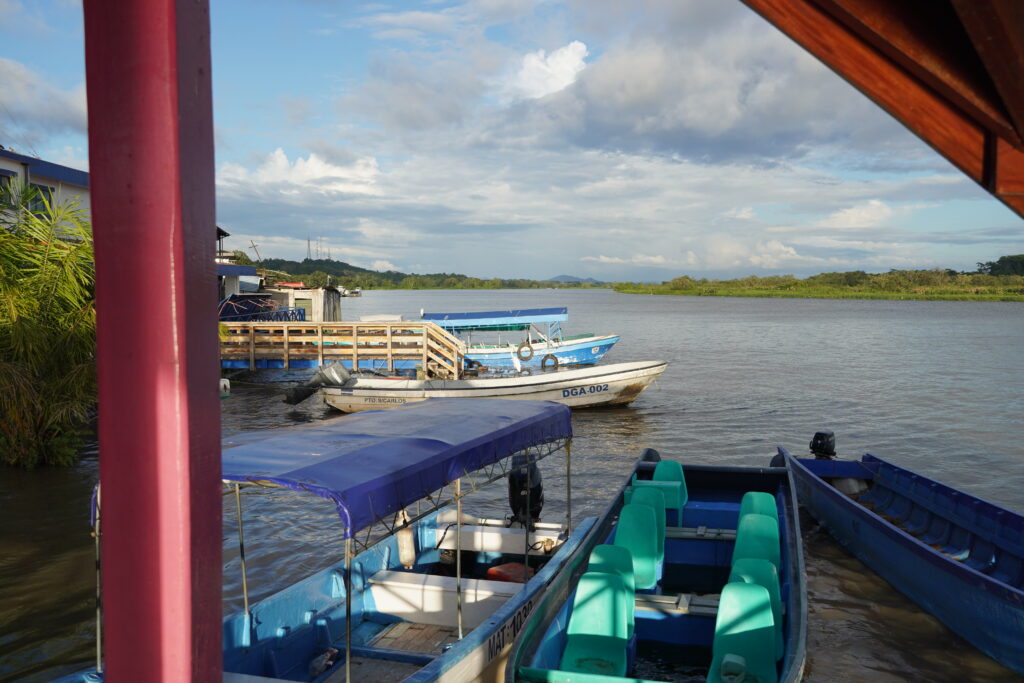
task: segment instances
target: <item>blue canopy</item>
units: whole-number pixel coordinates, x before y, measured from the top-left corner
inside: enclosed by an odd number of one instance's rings
[[[552,308],[524,309],[484,312],[452,313],[426,313],[421,316],[424,321],[433,322],[446,329],[466,331],[477,330],[511,330],[526,329],[532,324],[563,322],[568,319],[567,307],[554,307]]]
[[[272,483],[298,491],[307,491],[333,501],[344,524],[346,538],[352,537],[356,532],[395,513],[468,473],[535,446],[572,437],[570,410],[566,405],[543,401],[484,399],[432,399],[387,410],[364,412],[332,420],[272,430],[244,433],[223,439],[222,476],[227,481]]]

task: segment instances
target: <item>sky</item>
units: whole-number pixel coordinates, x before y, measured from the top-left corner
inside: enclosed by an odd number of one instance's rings
[[[230,233],[226,247],[278,258],[328,257],[375,270],[541,279],[565,274],[602,280],[664,281],[683,274],[709,278],[938,267],[973,271],[977,263],[1024,251],[1024,223],[874,104],[737,0],[436,0],[362,3],[345,0],[210,0],[218,224]],[[87,123],[81,5],[80,0],[0,0],[0,145],[88,171]]]

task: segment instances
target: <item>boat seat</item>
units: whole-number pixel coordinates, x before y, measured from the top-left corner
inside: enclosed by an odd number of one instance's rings
[[[781,570],[781,556],[779,527],[777,522],[769,516],[753,513],[742,516],[739,522],[732,560],[732,565],[740,558],[750,558],[765,559],[771,562],[777,570]]]
[[[665,511],[665,499],[661,492],[655,489],[646,488],[635,489],[629,499],[630,504],[646,505],[654,511],[656,528],[655,535],[657,543],[657,559],[660,564],[664,561],[666,516]]]
[[[778,511],[775,499],[771,494],[763,492],[749,491],[742,496],[739,515],[741,519],[746,514],[754,513],[766,515],[772,517],[778,524],[779,518]]]
[[[646,480],[635,479],[626,490],[627,497],[634,491],[641,488],[649,488],[661,491],[665,500],[665,508],[671,510],[681,510],[683,505],[682,501],[681,486],[679,482]]]
[[[628,549],[621,546],[603,544],[595,547],[589,558],[587,572],[612,573],[622,577],[627,589],[623,595],[628,598],[628,604],[626,608],[628,638],[632,638],[635,628],[635,613],[633,608],[635,593],[635,584],[632,557]]]
[[[1019,589],[1024,585],[1024,559],[1004,550],[997,551],[997,557],[994,569],[991,573],[992,577],[1009,585]]]
[[[678,508],[674,508],[670,506],[670,509],[677,509],[682,511],[688,501],[688,496],[683,468],[681,464],[675,461],[663,460],[658,462],[654,469],[653,480],[657,482],[678,482],[680,485],[680,496],[678,502]]]
[[[708,683],[734,683],[738,681],[755,681],[759,683],[778,683],[775,650],[775,629],[769,593],[763,586],[743,582],[727,583],[721,592],[712,648],[712,663],[706,679]]]
[[[656,587],[658,579],[658,565],[655,515],[653,509],[647,505],[627,504],[621,509],[616,528],[613,544],[628,549],[632,556],[635,585],[636,590],[646,590]]]
[[[457,579],[453,577],[435,575],[396,570],[380,570],[368,578],[368,588],[377,612],[417,623],[445,626],[457,626],[456,594]],[[463,578],[461,588],[464,626],[474,628],[488,619],[502,605],[522,589],[520,584],[483,579]]]
[[[772,613],[775,626],[775,651],[776,659],[781,659],[784,652],[784,644],[782,628],[782,611],[781,588],[777,569],[767,560],[751,558],[742,558],[734,562],[728,582],[744,582],[762,586],[768,591],[771,603]]]
[[[625,605],[632,609],[632,600],[623,577],[617,573],[587,572],[582,575],[577,586],[572,611],[566,631],[566,645],[559,668],[563,671],[618,676],[624,676],[627,669],[627,652],[628,638]]]

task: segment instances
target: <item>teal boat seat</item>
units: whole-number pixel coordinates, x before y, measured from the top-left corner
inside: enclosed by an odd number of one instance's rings
[[[738,526],[731,564],[743,558],[767,559],[781,572],[781,557],[779,527],[777,521],[766,515],[751,513],[741,517]]]
[[[682,511],[688,501],[688,497],[683,468],[681,464],[675,461],[664,460],[657,463],[654,471],[653,480],[659,482],[678,482],[680,486],[678,504],[677,508],[669,506],[669,509],[677,509],[682,513]]]
[[[631,498],[631,504],[646,505],[654,511],[656,528],[655,535],[657,543],[657,557],[660,564],[664,559],[666,518],[665,509],[665,499],[661,492],[652,488],[642,488],[633,490]]]
[[[588,563],[587,572],[608,573],[616,574],[622,577],[626,586],[626,590],[623,594],[627,602],[625,609],[626,613],[628,638],[632,638],[635,628],[635,585],[632,556],[627,548],[620,546],[604,544],[595,547],[591,553]]]
[[[622,507],[616,527],[613,545],[624,547],[631,553],[635,585],[636,590],[644,590],[653,588],[657,585],[658,577],[657,528],[654,511],[650,506],[637,504],[627,504]]]
[[[740,558],[733,563],[728,583],[743,582],[762,586],[768,591],[775,625],[775,654],[777,660],[782,658],[784,647],[782,627],[782,609],[781,590],[778,572],[775,566],[769,560],[750,558]]]
[[[681,491],[681,484],[676,482],[645,480],[634,480],[626,490],[627,500],[633,491],[642,488],[648,488],[660,491],[663,495],[666,509],[681,511],[683,506]]]
[[[738,681],[762,683],[778,683],[775,650],[775,627],[769,593],[763,586],[743,582],[727,583],[721,591],[712,649],[712,663],[706,679],[708,683],[734,683]]]
[[[616,573],[587,572],[582,575],[577,585],[572,611],[566,631],[566,645],[559,668],[563,671],[619,676],[624,676],[627,669],[627,652],[628,638],[624,596],[628,592],[624,578]],[[628,603],[632,610],[633,602],[631,594]]]
[[[746,514],[756,513],[766,515],[772,517],[778,524],[779,518],[775,497],[768,493],[751,491],[745,493],[741,500],[740,513],[741,518]]]

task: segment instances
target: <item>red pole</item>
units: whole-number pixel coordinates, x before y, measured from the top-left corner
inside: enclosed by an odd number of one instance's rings
[[[89,118],[90,185],[96,255],[100,465],[103,494],[103,573],[106,679],[112,683],[218,681],[221,676],[221,507],[219,491],[220,450],[216,309],[214,174],[208,0],[86,0],[84,4]]]

